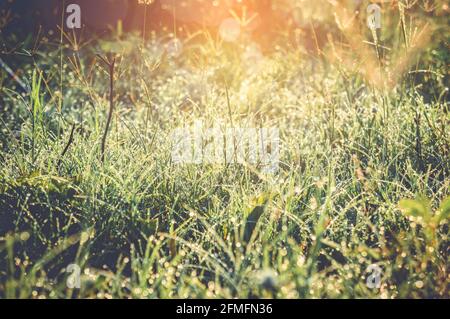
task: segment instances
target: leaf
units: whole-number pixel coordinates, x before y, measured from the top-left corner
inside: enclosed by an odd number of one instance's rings
[[[438,216],[438,223],[442,221],[443,220],[448,219],[450,216],[450,196],[443,200],[443,201],[440,206],[439,210],[440,214]]]
[[[247,244],[249,242],[251,238],[257,223],[264,212],[266,206],[256,206],[252,211],[247,218],[244,231],[244,240]]]
[[[171,257],[174,258],[178,255],[177,254],[176,242],[172,237],[169,241],[169,248]]]
[[[407,199],[401,200],[399,203],[399,207],[403,214],[407,216],[414,217],[421,217],[425,220],[428,220],[430,216],[429,203],[427,199],[423,198],[420,198],[416,200]]]
[[[265,210],[268,204],[273,197],[273,195],[264,191],[262,194],[252,200],[253,208],[246,220],[244,231],[244,240],[247,244],[249,242],[252,236],[258,222]]]

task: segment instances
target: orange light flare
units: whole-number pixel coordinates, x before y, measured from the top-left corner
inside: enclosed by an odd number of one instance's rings
[[[246,47],[256,42],[264,53],[273,50],[280,35],[306,49],[307,53],[325,56],[330,63],[339,63],[343,66],[359,73],[371,84],[377,87],[393,86],[408,69],[416,54],[429,43],[429,36],[434,27],[414,19],[415,30],[406,41],[407,51],[400,54],[399,49],[392,50],[381,43],[376,33],[371,33],[366,22],[366,5],[377,4],[382,8],[382,31],[384,35],[388,27],[398,32],[398,27],[391,18],[401,16],[401,10],[409,11],[413,6],[420,6],[425,11],[430,10],[429,2],[425,0],[398,1],[394,0],[373,0],[369,1],[359,0],[249,0],[157,0],[163,10],[172,16],[174,33],[182,26],[192,30],[210,30],[225,42],[234,43]],[[380,55],[380,48],[386,55]]]
[[[265,35],[274,33],[275,27],[274,23],[276,18],[273,11],[273,0],[182,0],[178,1],[170,0],[159,0],[162,8],[166,12],[171,14],[175,25],[179,26],[184,25],[192,29],[198,28],[198,27],[215,31],[221,38],[227,42],[239,42],[243,40],[250,40],[253,38],[259,38]]]

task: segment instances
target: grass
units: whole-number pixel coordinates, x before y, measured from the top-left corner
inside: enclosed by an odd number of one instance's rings
[[[266,54],[246,56],[250,41],[227,45],[205,31],[183,41],[183,53],[178,56],[166,55],[155,34],[142,46],[142,37],[132,35],[98,43],[96,49],[66,47],[63,66],[59,65],[59,50],[47,50],[47,56],[22,67],[31,77],[31,94],[20,94],[10,81],[1,88],[3,101],[0,162],[0,297],[5,298],[322,298],[449,298],[448,220],[450,207],[449,115],[442,75],[446,64],[425,57],[438,43],[428,42],[411,54],[425,39],[415,37],[407,19],[399,18],[401,24],[380,44],[410,55],[407,63],[392,52],[382,60],[379,43],[362,49],[350,59],[337,45],[318,50],[320,55],[306,53],[301,46],[281,46]],[[266,175],[253,165],[178,165],[171,160],[171,133],[175,128],[192,126],[197,119],[209,126],[224,125],[231,127],[277,127],[282,141],[279,173]],[[81,289],[69,289],[66,283],[70,263],[81,267]],[[375,264],[382,268],[381,285],[377,290],[367,287],[368,267]],[[116,52],[115,72],[104,68],[96,53]],[[410,75],[431,60],[428,80]],[[350,48],[361,43],[357,38],[346,42]],[[355,30],[339,30],[344,37]]]

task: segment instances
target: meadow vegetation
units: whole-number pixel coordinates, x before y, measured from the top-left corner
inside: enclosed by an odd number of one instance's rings
[[[433,1],[435,7],[424,7],[430,1],[398,1],[386,7],[383,29],[372,32],[366,27],[364,15],[354,16],[351,7],[318,3],[303,6],[302,19],[315,19],[317,12],[330,12],[319,18],[327,43],[307,49],[295,24],[279,32],[269,51],[243,32],[238,42],[228,43],[207,29],[180,38],[175,48],[165,45],[175,34],[121,34],[119,29],[107,39],[85,42],[69,32],[64,35],[64,47],[48,45],[23,51],[19,74],[28,80],[30,88],[26,93],[2,70],[0,81],[0,297],[5,298],[357,298],[449,298],[449,240],[450,188],[448,80],[449,50],[448,8],[443,1]],[[281,141],[279,171],[268,175],[252,164],[181,164],[171,161],[172,133],[175,128],[191,127],[198,119],[211,127],[218,123],[233,127],[278,127]],[[81,289],[68,289],[66,266],[77,263],[81,269]],[[375,264],[382,269],[380,288],[372,289],[366,285],[369,266]]]

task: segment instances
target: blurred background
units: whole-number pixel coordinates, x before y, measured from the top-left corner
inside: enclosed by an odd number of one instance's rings
[[[201,44],[215,38],[236,45],[256,44],[261,54],[269,54],[281,48],[300,51],[311,57],[328,57],[327,62],[345,59],[343,55],[353,54],[366,56],[372,52],[375,41],[377,58],[387,64],[387,52],[392,56],[403,54],[401,49],[395,49],[405,44],[412,47],[411,54],[420,48],[420,59],[415,55],[400,63],[404,66],[415,62],[419,69],[436,68],[448,76],[449,54],[449,33],[448,22],[449,6],[445,1],[431,0],[398,1],[394,0],[319,0],[315,1],[297,0],[101,0],[94,1],[82,0],[41,0],[37,1],[19,0],[1,0],[0,5],[0,56],[15,68],[19,57],[13,53],[22,50],[53,48],[57,47],[63,42],[67,44],[73,43],[73,38],[81,46],[88,43],[92,47],[101,39],[123,37],[127,34],[134,34],[146,40],[157,37],[170,37],[178,40]],[[68,16],[64,9],[70,4],[78,4],[81,9],[82,29],[68,30],[65,23]],[[367,26],[368,13],[367,9],[370,4],[377,4],[381,9],[382,27],[373,34]],[[415,73],[419,81],[432,79],[433,73]],[[440,93],[423,90],[426,98]],[[441,82],[447,79],[434,78]]]
[[[196,298],[322,298],[449,298],[449,253],[448,234],[450,177],[449,101],[449,5],[443,0],[110,0],[0,0],[0,223],[0,297],[42,298],[79,297]],[[276,127],[280,132],[281,146],[279,172],[272,176],[261,175],[253,165],[176,165],[171,159],[173,129],[193,127],[198,120],[210,127]],[[81,292],[66,288],[66,267],[75,262],[83,271]],[[380,289],[369,289],[365,280],[366,268],[379,264],[385,273]],[[81,9],[81,29],[68,29],[66,6],[77,3]],[[380,26],[371,29],[371,22],[373,4],[380,12]]]

